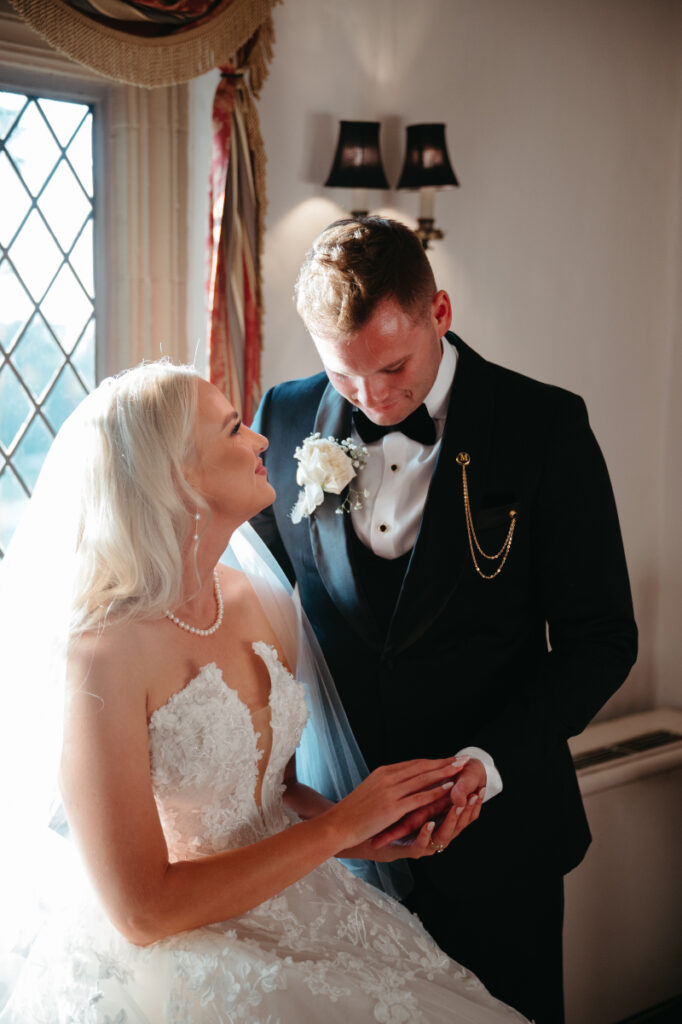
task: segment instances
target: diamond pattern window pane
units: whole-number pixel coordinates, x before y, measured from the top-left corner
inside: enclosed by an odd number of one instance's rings
[[[29,216],[24,226],[9,251],[9,256],[19,275],[35,300],[40,301],[46,289],[59,267],[63,257],[39,214],[34,210]]]
[[[11,368],[6,364],[0,371],[0,443],[5,451],[9,450],[18,437],[23,426],[29,418],[33,408],[29,397]]]
[[[95,367],[95,322],[93,317],[87,326],[81,340],[72,354],[72,364],[76,369],[88,390],[94,389],[96,383],[94,371]]]
[[[63,363],[63,354],[41,315],[37,313],[33,318],[13,353],[12,361],[35,402],[39,402],[50,384],[56,376]]]
[[[84,121],[73,141],[67,148],[67,155],[86,192],[89,196],[93,196],[93,172],[92,149],[92,115],[90,114]]]
[[[4,551],[28,501],[28,496],[9,465],[0,474],[0,548]]]
[[[0,91],[0,137],[5,138],[8,136],[21,111],[27,102],[27,98],[23,95],[15,93]]]
[[[6,149],[34,197],[38,194],[59,157],[60,151],[56,142],[36,104],[30,103],[12,130],[6,143]]]
[[[5,549],[57,429],[95,383],[95,333],[93,251],[93,109],[86,104],[0,91],[0,375],[0,558]]]
[[[91,217],[85,225],[70,254],[69,261],[72,268],[90,297],[94,299],[93,254],[93,222]]]
[[[60,145],[66,147],[72,139],[84,118],[88,113],[89,109],[87,105],[75,103],[67,103],[57,100],[43,98],[38,100],[38,105],[45,116]],[[90,153],[90,163],[92,158]]]
[[[40,416],[35,415],[13,455],[12,464],[16,469],[24,484],[32,490],[35,485],[47,451],[53,439],[53,435]]]
[[[0,153],[0,195],[3,199],[0,203],[0,244],[6,248],[10,243],[16,231],[30,208],[31,198],[5,153]]]
[[[34,306],[25,289],[11,267],[8,260],[0,261],[0,351],[9,352],[32,314]]]
[[[68,416],[86,395],[87,391],[70,366],[66,366],[62,372],[55,386],[51,391],[43,405],[43,409],[49,424],[56,433]]]
[[[64,266],[41,304],[41,309],[52,329],[67,352],[72,350],[93,311],[93,304],[86,294],[69,266]]]
[[[59,243],[65,251],[69,249],[84,222],[91,212],[92,206],[71,168],[65,161],[61,161],[44,189],[38,202],[39,207],[57,238]]]

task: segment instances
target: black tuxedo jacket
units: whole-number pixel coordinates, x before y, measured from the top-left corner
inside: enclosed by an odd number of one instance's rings
[[[487,362],[451,333],[447,339],[458,348],[458,362],[446,424],[419,531],[392,615],[378,616],[366,599],[353,556],[350,515],[335,513],[341,498],[330,494],[311,517],[293,525],[289,515],[298,495],[294,450],[312,430],[341,440],[351,433],[350,406],[321,375],[276,386],[265,394],[253,426],[271,441],[264,459],[278,498],[253,524],[300,589],[302,603],[316,631],[369,768],[407,758],[453,756],[462,746],[478,745],[494,756],[505,790],[483,807],[479,820],[454,841],[444,855],[419,862],[444,895],[453,884],[453,868],[468,872],[467,878],[505,878],[508,872],[536,864],[565,873],[580,861],[590,840],[566,738],[580,732],[625,678],[636,656],[636,630],[617,514],[607,470],[580,398]],[[497,552],[507,535],[510,508],[517,510],[517,524],[507,563],[495,580],[482,580],[474,569],[466,531],[461,470],[455,458],[462,451],[469,453],[468,482],[475,529],[483,550]]]

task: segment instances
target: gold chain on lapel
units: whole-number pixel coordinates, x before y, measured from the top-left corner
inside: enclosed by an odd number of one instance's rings
[[[460,452],[456,459],[462,470],[462,476],[465,516],[469,545],[475,570],[482,579],[489,580],[494,579],[501,571],[508,557],[512,542],[515,528],[517,514],[515,509],[509,511],[510,522],[507,536],[501,548],[495,554],[489,555],[482,550],[476,535],[471,514],[466,468],[470,461],[470,455],[465,452]],[[485,558],[491,561],[502,559],[495,571],[490,574],[485,574],[481,569],[477,560],[474,545],[477,551]]]

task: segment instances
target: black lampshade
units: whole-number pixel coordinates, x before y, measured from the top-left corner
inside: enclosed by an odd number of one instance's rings
[[[341,121],[338,142],[333,164],[325,185],[332,187],[371,189],[389,189],[388,183],[382,166],[379,145],[379,122],[357,121]]]
[[[445,124],[418,124],[407,127],[407,146],[404,164],[397,189],[417,189],[425,187],[452,187],[460,186],[449,160],[445,139]]]

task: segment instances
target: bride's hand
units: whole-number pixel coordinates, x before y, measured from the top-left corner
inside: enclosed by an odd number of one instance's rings
[[[424,824],[429,821],[434,820],[437,824],[441,824],[447,813],[451,808],[454,801],[452,799],[453,787],[447,787],[445,792],[436,796],[433,803],[419,809],[406,816],[378,835],[371,840],[373,850],[377,850],[389,844],[399,843],[406,846],[410,845]],[[457,779],[453,788],[458,789],[462,771],[470,763],[471,759],[468,755],[460,755],[453,761],[453,779]]]
[[[419,759],[381,767],[372,772],[359,786],[325,813],[338,831],[342,850],[354,848],[380,833],[408,815],[434,803],[434,789],[440,786],[449,793],[453,777],[460,768],[453,757],[436,760]]]
[[[442,852],[459,834],[479,817],[485,792],[486,776],[485,768],[480,760],[466,756],[458,759],[458,770],[455,785],[431,807],[418,809],[371,840],[371,848],[377,851],[387,848],[391,851],[397,844],[405,857],[422,856],[419,845],[415,846],[414,841],[421,836],[422,828],[427,819],[436,821],[436,827],[430,838],[430,852]],[[367,855],[372,859],[385,859],[376,853]],[[391,855],[390,860],[397,859]]]
[[[364,859],[384,863],[389,863],[401,859],[417,859],[425,856],[429,856],[436,852],[436,845],[431,843],[436,823],[433,819],[426,821],[410,841],[401,844],[395,843],[377,848],[372,840],[368,840],[353,847],[340,851],[336,856],[346,859]]]
[[[455,790],[459,788],[463,770],[473,760],[467,756],[462,756],[453,761],[453,771],[456,781],[454,788],[446,783],[442,795],[438,795],[432,802],[406,815],[399,821],[371,839],[339,854],[342,857],[367,859],[382,862],[391,862],[401,858],[416,859],[442,851],[470,823],[478,817],[482,795],[480,783],[485,781],[485,776],[476,771],[474,777],[475,800],[470,805],[467,799],[466,813],[456,810],[461,800],[454,801]],[[472,767],[485,771],[477,760]],[[432,792],[439,792],[439,786]]]

